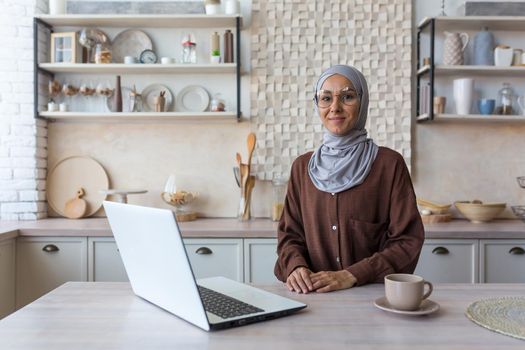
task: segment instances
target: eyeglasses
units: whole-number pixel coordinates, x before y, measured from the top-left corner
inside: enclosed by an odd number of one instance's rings
[[[337,92],[333,92],[329,90],[319,90],[316,95],[314,99],[318,107],[323,108],[329,108],[332,104],[335,97],[339,96],[340,101],[345,105],[349,106],[353,106],[359,103],[359,96],[356,91],[349,87],[345,87]]]

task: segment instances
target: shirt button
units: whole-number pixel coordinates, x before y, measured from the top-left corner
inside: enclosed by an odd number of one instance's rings
[[[333,231],[337,230],[337,226],[335,225],[333,225],[332,228],[332,230],[335,230]]]

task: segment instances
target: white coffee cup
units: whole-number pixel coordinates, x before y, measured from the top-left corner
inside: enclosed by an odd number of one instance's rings
[[[68,105],[65,103],[60,103],[59,106],[59,111],[62,112],[67,112],[68,110]]]
[[[133,64],[137,63],[137,59],[133,56],[125,56],[124,59],[124,63],[127,64]]]
[[[419,276],[411,274],[404,274],[401,273],[397,274],[392,274],[385,276],[384,280],[385,284],[385,295],[389,304],[395,309],[409,311],[417,310],[420,306],[422,301],[429,297],[433,290],[433,285]],[[425,294],[424,292],[424,286],[427,285],[429,289]]]
[[[161,64],[170,64],[174,63],[174,59],[170,57],[161,57]]]

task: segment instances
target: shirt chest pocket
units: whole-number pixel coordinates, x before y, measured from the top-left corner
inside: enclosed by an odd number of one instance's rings
[[[378,251],[383,245],[387,238],[387,234],[388,226],[386,222],[374,223],[347,218],[343,229],[343,240],[348,240],[348,242],[355,250],[370,251]]]

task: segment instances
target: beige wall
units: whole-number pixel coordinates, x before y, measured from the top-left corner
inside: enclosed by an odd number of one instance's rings
[[[415,130],[413,150],[414,161],[412,175],[417,195],[440,203],[451,203],[457,200],[468,200],[479,199],[485,202],[506,202],[509,206],[503,216],[512,217],[509,205],[525,204],[525,190],[520,188],[517,183],[516,176],[525,176],[525,158],[523,150],[525,149],[525,123],[469,122],[436,122],[434,123],[415,124]]]
[[[159,207],[170,207],[160,199],[160,194],[170,173],[176,174],[178,189],[199,192],[200,197],[193,207],[203,216],[224,217],[236,217],[239,194],[239,190],[235,182],[232,169],[235,164],[235,153],[240,152],[246,158],[246,137],[250,130],[250,123],[243,122],[223,124],[126,124],[73,124],[49,123],[49,163],[50,169],[60,159],[74,155],[84,155],[91,156],[102,164],[109,176],[111,187],[126,189],[148,189],[148,194],[129,196],[129,203]],[[254,190],[255,203],[252,207],[254,216],[268,216],[267,183],[258,181]]]

